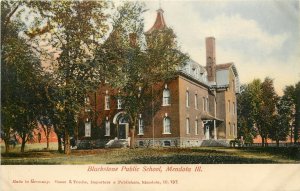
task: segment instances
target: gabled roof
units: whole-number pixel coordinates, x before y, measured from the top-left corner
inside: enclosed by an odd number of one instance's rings
[[[161,30],[166,28],[167,26],[165,22],[163,14],[165,12],[162,9],[158,9],[157,11],[157,15],[156,20],[154,24],[145,34],[149,34],[156,30]]]
[[[232,68],[233,71],[235,76],[238,76],[238,73],[236,68],[234,64],[235,63],[230,62],[232,63],[218,64],[216,66],[216,70],[227,70],[231,68]]]
[[[229,69],[233,64],[234,63],[226,63],[224,64],[217,64],[216,67],[217,70]]]

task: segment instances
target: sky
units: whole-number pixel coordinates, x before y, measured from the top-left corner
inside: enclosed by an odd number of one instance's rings
[[[173,28],[177,36],[179,44],[183,52],[188,53],[192,59],[202,65],[205,65],[205,38],[212,36],[216,38],[216,58],[217,64],[232,62],[236,65],[241,83],[250,83],[253,79],[258,78],[262,80],[267,76],[273,79],[276,92],[281,96],[285,85],[295,85],[300,79],[300,14],[299,1],[292,0],[278,1],[269,0],[251,1],[240,0],[238,1],[225,1],[218,0],[202,1],[198,0],[194,1],[184,0],[170,1],[163,0],[144,1],[148,10],[145,14],[145,32],[152,27],[156,17],[156,11],[159,7],[159,3],[164,11],[164,16],[167,26]]]

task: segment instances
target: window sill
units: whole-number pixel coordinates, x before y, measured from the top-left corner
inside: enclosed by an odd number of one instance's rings
[[[137,134],[138,135],[145,135],[143,134],[139,134],[141,133]]]
[[[164,104],[161,106],[171,106],[171,104]]]
[[[161,133],[167,135],[172,133]]]
[[[105,111],[109,111],[111,109],[104,109]]]
[[[109,137],[111,135],[105,135],[103,136]]]

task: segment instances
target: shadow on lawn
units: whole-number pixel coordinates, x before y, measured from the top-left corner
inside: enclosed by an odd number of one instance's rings
[[[268,154],[275,155],[289,159],[300,161],[300,147],[246,147],[242,148],[238,148],[240,151],[250,153],[256,154],[260,153],[264,153]]]
[[[149,157],[141,157],[130,160],[125,161],[121,161],[113,164],[258,164],[273,163],[277,163],[272,160],[262,159],[246,158],[234,156],[226,155],[219,155],[221,156],[215,155],[206,156],[188,155],[175,155],[171,156]]]

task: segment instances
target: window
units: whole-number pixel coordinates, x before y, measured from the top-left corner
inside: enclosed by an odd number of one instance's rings
[[[85,137],[90,137],[91,135],[91,122],[87,119],[85,123]]]
[[[203,99],[203,111],[206,111],[206,100],[204,96]]]
[[[89,97],[85,97],[85,101],[84,99],[85,103],[85,105],[90,105],[90,101]]]
[[[186,107],[189,107],[190,103],[189,105],[189,91],[186,91]]]
[[[121,98],[118,98],[117,101],[117,109],[122,109],[122,102]]]
[[[163,91],[163,104],[161,105],[166,106],[170,105],[170,91],[167,87],[167,83],[165,86],[165,89]]]
[[[198,96],[199,95],[195,94],[195,109],[198,109]]]
[[[144,146],[144,142],[143,141],[139,141],[139,146],[142,147]]]
[[[105,100],[105,110],[110,110],[110,96],[108,95],[108,91],[106,91]]]
[[[195,135],[198,135],[198,120],[195,120]]]
[[[170,124],[171,126],[170,122],[170,118],[168,117],[164,117],[163,126],[163,134],[171,134],[171,133]]]
[[[232,133],[232,129],[230,121],[229,123],[229,135],[233,134]]]
[[[141,119],[141,115],[140,113],[140,118],[138,120],[138,126],[139,128],[138,135],[143,135],[144,133],[144,123],[142,117]]]
[[[85,103],[85,112],[90,112],[90,101],[89,97],[85,97],[84,101]]]
[[[206,99],[206,111],[209,112],[209,107],[208,96]]]
[[[228,111],[230,114],[230,100],[228,100]]]
[[[169,141],[164,141],[164,146],[171,146],[171,142]]]
[[[105,136],[110,136],[110,122],[108,121],[108,117],[105,123]]]
[[[233,136],[237,135],[236,134],[235,124],[233,124]]]
[[[186,134],[190,134],[190,123],[189,118],[186,118]]]
[[[235,106],[235,102],[233,102],[233,114],[235,114],[235,110],[236,110]]]

